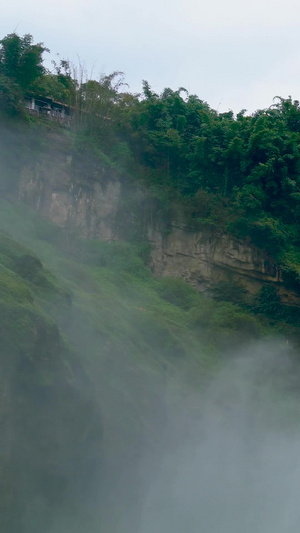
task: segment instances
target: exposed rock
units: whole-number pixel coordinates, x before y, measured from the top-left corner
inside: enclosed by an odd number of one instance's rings
[[[232,276],[241,281],[251,294],[256,293],[265,282],[277,284],[283,303],[300,305],[299,295],[284,288],[278,266],[270,256],[247,241],[240,240],[229,234],[219,233],[206,228],[199,231],[193,230],[180,221],[181,217],[169,225],[158,221],[153,214],[149,217],[142,205],[139,191],[127,190],[111,168],[104,165],[97,159],[87,155],[71,156],[71,147],[58,136],[53,138],[37,162],[22,169],[19,192],[20,199],[33,207],[41,214],[60,226],[80,234],[84,237],[109,241],[121,238],[126,238],[123,226],[139,225],[144,227],[152,245],[151,266],[155,274],[163,276],[181,277],[201,291],[209,289],[213,283],[226,279]],[[126,197],[128,215],[124,218],[123,197]]]
[[[92,160],[87,161],[86,166],[82,166],[82,160],[78,165],[70,153],[71,148],[65,145],[60,146],[59,139],[51,140],[51,148],[42,153],[38,162],[33,162],[31,166],[24,167],[21,171],[19,191],[19,198],[58,225],[78,232],[87,238],[92,238],[104,240],[114,240],[113,220],[116,216],[121,193],[121,183],[115,176],[112,170],[96,163]]]
[[[229,234],[218,234],[206,228],[199,231],[194,231],[183,225],[178,225],[173,221],[166,234],[165,228],[159,228],[154,225],[148,225],[148,237],[152,245],[151,266],[155,274],[159,276],[181,277],[194,286],[197,290],[202,291],[209,289],[216,282],[233,277],[237,280],[241,281],[250,294],[254,294],[267,282],[274,284],[278,287],[283,302],[293,304],[300,305],[300,299],[297,294],[284,288],[278,267],[273,259],[263,251],[254,246],[249,242],[238,239]]]

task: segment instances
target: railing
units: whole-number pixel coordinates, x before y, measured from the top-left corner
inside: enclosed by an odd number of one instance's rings
[[[41,106],[35,106],[35,108],[33,108],[29,105],[25,105],[25,107],[30,114],[34,116],[39,117],[37,116],[48,118],[49,120],[58,122],[64,124],[70,125],[71,123],[71,116],[69,115],[62,115],[62,113],[61,112],[54,109],[44,108]]]

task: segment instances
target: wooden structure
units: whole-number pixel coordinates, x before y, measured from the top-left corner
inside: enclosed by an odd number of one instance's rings
[[[60,102],[54,100],[50,97],[40,96],[26,95],[25,100],[25,106],[29,113],[33,115],[40,116],[44,116],[52,120],[56,120],[60,122],[70,122],[70,110],[69,106]]]

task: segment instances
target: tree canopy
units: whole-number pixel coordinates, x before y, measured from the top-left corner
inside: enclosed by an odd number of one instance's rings
[[[296,257],[300,239],[300,101],[287,98],[275,97],[271,106],[249,115],[244,109],[236,115],[231,111],[219,113],[196,95],[190,94],[182,87],[177,90],[165,88],[160,95],[153,91],[149,83],[144,80],[141,94],[130,94],[121,71],[101,76],[97,79],[86,76],[82,66],[76,68],[65,60],[54,63],[52,72],[43,66],[43,53],[48,50],[42,43],[34,44],[31,34],[20,38],[15,32],[0,40],[0,108],[2,112],[18,113],[25,93],[30,91],[34,94],[49,96],[71,106],[76,150],[82,151],[88,149],[107,162],[131,176],[146,183],[167,208],[172,202],[185,208],[194,223],[203,221],[242,236],[250,236],[254,243],[265,248],[276,257]],[[291,272],[291,259],[282,262],[282,266]]]
[[[45,74],[45,69],[43,65],[43,53],[49,50],[41,43],[33,44],[33,38],[29,33],[21,37],[15,33],[12,33],[3,38],[0,42],[0,106],[9,113],[16,113],[20,111],[21,100],[25,92],[29,90],[37,80]]]

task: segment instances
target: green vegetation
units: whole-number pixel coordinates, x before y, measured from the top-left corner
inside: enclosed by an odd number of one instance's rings
[[[7,523],[12,523],[14,511],[21,503],[22,515],[31,496],[25,497],[28,483],[58,507],[69,487],[75,483],[80,494],[85,493],[74,472],[79,464],[79,473],[97,470],[98,448],[113,466],[109,473],[113,490],[117,484],[119,468],[135,469],[132,448],[137,456],[145,443],[163,427],[163,413],[157,414],[179,388],[181,396],[192,386],[202,388],[224,359],[231,356],[235,349],[256,339],[278,334],[279,343],[299,344],[299,309],[282,306],[275,288],[271,285],[263,287],[258,295],[252,296],[234,279],[216,283],[209,296],[198,293],[182,280],[154,277],[147,267],[150,246],[145,240],[142,219],[148,208],[166,220],[180,213],[192,228],[204,225],[248,239],[271,254],[278,264],[287,287],[300,291],[299,219],[300,177],[300,109],[298,100],[277,98],[271,107],[248,116],[243,110],[239,114],[215,112],[204,102],[181,87],[177,92],[167,88],[158,96],[145,81],[142,95],[129,94],[120,71],[96,80],[86,78],[63,59],[51,71],[44,69],[42,55],[48,50],[29,35],[21,37],[13,33],[0,40],[0,191],[6,199],[0,199],[0,331],[1,363],[5,398],[16,397],[0,410],[0,422],[12,421],[20,445],[0,449],[8,473],[0,487],[0,502]],[[34,161],[38,166],[40,153],[50,137],[60,130],[59,142],[67,142],[76,180],[84,187],[97,178],[99,167],[110,167],[128,186],[123,198],[118,222],[124,229],[123,242],[87,241],[42,219],[15,199],[21,170]],[[30,115],[24,104],[25,95],[48,96],[70,106],[72,121],[67,126]],[[135,197],[129,193],[138,183],[151,191],[151,201],[134,205]],[[15,477],[27,461],[29,469],[16,489]],[[114,514],[119,525],[126,506],[120,503]],[[87,448],[89,464],[79,462]],[[61,478],[66,458],[68,472]],[[21,523],[15,523],[15,531],[22,531]],[[102,439],[99,404],[104,428]],[[32,524],[30,533],[41,531]],[[37,443],[42,443],[42,451],[37,450]]]
[[[74,484],[82,495],[81,482],[85,483],[86,475],[91,482],[91,468],[97,472],[95,453],[115,465],[103,487],[103,502],[111,490],[115,491],[114,482],[126,463],[132,476],[131,449],[134,444],[134,461],[151,433],[153,438],[161,428],[162,394],[168,402],[168,390],[175,391],[178,375],[183,389],[191,385],[202,386],[220,360],[221,349],[229,348],[229,340],[235,343],[248,339],[254,330],[248,331],[248,314],[234,307],[240,322],[232,321],[232,310],[229,305],[228,313],[212,300],[208,300],[179,280],[157,280],[147,270],[135,246],[124,243],[85,242],[75,239],[66,251],[64,233],[23,206],[0,201],[0,223],[3,230],[0,236],[1,390],[5,388],[5,400],[0,412],[3,442],[7,443],[0,451],[6,474],[0,484],[1,526],[38,533],[41,523],[50,523],[55,515],[68,508],[67,495]],[[122,522],[125,510],[121,500],[114,514]],[[102,440],[98,409],[100,403],[105,435]],[[45,508],[41,510],[35,500],[37,493],[43,497]],[[30,519],[25,515],[28,504],[34,511]],[[10,441],[11,427],[14,433],[13,450]],[[257,331],[264,331],[256,320]],[[14,475],[22,479],[16,484]],[[80,501],[80,513],[85,502]],[[73,511],[75,528],[77,516]],[[240,332],[242,322],[245,330]]]
[[[178,364],[174,354],[181,353],[181,358],[188,366],[191,359],[201,366],[207,355],[214,353],[215,357],[228,346],[268,334],[279,319],[286,319],[288,310],[280,304],[276,291],[271,287],[263,288],[260,294],[253,299],[249,299],[240,286],[234,282],[219,282],[213,291],[214,300],[197,292],[182,280],[166,278],[160,280],[154,277],[145,266],[138,246],[123,242],[84,241],[74,237],[67,250],[64,239],[64,232],[45,220],[41,226],[40,217],[24,207],[1,201],[1,214],[0,219],[2,228],[34,250],[56,277],[51,276],[36,257],[25,253],[13,259],[14,272],[21,274],[27,281],[29,289],[35,282],[35,292],[39,286],[47,294],[47,305],[50,310],[50,300],[59,302],[63,328],[65,308],[72,302],[77,307],[81,318],[78,327],[81,332],[84,323],[88,330],[92,324],[100,337],[136,355],[138,365],[150,360],[169,365]],[[213,357],[210,364],[215,365]]]
[[[146,183],[161,204],[161,208],[167,215],[180,208],[192,224],[206,223],[242,237],[250,237],[254,244],[267,250],[279,264],[284,278],[292,288],[298,289],[300,264],[298,250],[300,239],[299,227],[300,167],[299,141],[300,137],[300,110],[299,101],[277,97],[268,109],[259,110],[250,116],[243,110],[235,116],[232,112],[218,113],[196,95],[190,95],[183,87],[176,91],[167,88],[159,95],[152,90],[148,82],[143,82],[143,92],[139,95],[129,93],[121,72],[104,75],[98,80],[85,78],[83,66],[77,69],[64,60],[54,64],[53,73],[43,68],[42,55],[47,50],[42,43],[34,44],[32,36],[11,34],[0,41],[0,108],[2,117],[12,114],[27,117],[21,100],[26,93],[50,96],[71,106],[73,119],[72,136],[75,154],[82,158],[93,156],[127,175],[132,180]]]
[[[37,493],[46,501],[52,501],[52,507],[59,509],[58,501],[66,504],[68,492],[72,486],[80,487],[82,482],[78,475],[79,469],[88,468],[91,458],[80,456],[81,445],[85,447],[87,456],[94,457],[94,449],[101,447],[102,429],[99,408],[92,394],[77,354],[70,347],[59,331],[55,316],[54,308],[64,317],[70,312],[71,294],[43,266],[39,259],[25,247],[18,243],[6,233],[0,232],[0,332],[1,408],[0,412],[1,438],[0,454],[1,460],[0,505],[1,515],[0,522],[2,531],[37,531],[35,522],[39,520],[40,509],[36,501]],[[26,516],[29,507],[34,510],[30,518]],[[74,435],[82,433],[82,439],[75,441]],[[100,464],[96,460],[92,467],[96,470]],[[45,514],[43,520],[49,520]],[[51,525],[51,510],[49,518]]]
[[[42,54],[47,50],[41,43],[33,44],[33,39],[31,35],[27,34],[20,38],[15,32],[6,36],[0,42],[0,102],[1,114],[13,115],[22,114],[23,112],[22,98],[24,98],[26,92],[32,89],[37,80],[45,74],[45,70],[42,64]]]
[[[51,525],[62,509],[74,517],[74,530],[83,505],[82,493],[86,494],[86,475],[91,482],[98,456],[111,464],[108,479],[101,485],[99,509],[105,508],[106,496],[111,493],[118,498],[118,506],[114,511],[115,531],[120,531],[126,509],[126,499],[116,491],[116,480],[127,464],[125,478],[130,480],[136,465],[136,459],[147,442],[151,448],[163,432],[165,421],[164,406],[177,397],[182,398],[192,387],[203,388],[226,357],[243,344],[270,334],[283,333],[291,339],[298,329],[284,321],[281,315],[274,321],[273,312],[278,303],[274,294],[262,293],[254,303],[255,312],[243,301],[236,302],[239,287],[220,284],[216,287],[216,300],[201,295],[181,280],[154,278],[144,264],[137,246],[123,242],[115,243],[84,241],[74,237],[66,248],[65,233],[22,205],[0,200],[0,269],[1,349],[1,373],[15,399],[13,405],[5,405],[7,419],[11,420],[18,444],[2,458],[7,472],[0,487],[0,502],[4,524],[27,533],[39,533],[41,523]],[[75,513],[66,498],[74,484],[79,487],[80,500]],[[106,528],[105,512],[101,519],[96,515],[95,531]],[[35,500],[36,492],[43,495],[45,508],[41,510]],[[15,483],[13,474],[22,471],[22,482]],[[104,432],[102,437],[98,406],[101,410]],[[15,492],[17,486],[17,493],[7,501],[5,495]],[[36,512],[26,516],[27,505]],[[139,497],[131,488],[130,497]]]
[[[42,43],[34,44],[32,36],[11,34],[0,41],[0,73],[6,84],[12,84],[19,92],[18,106],[13,111],[21,120],[8,120],[12,108],[5,99],[5,90],[0,87],[1,100],[0,105],[4,127],[1,131],[1,186],[7,196],[18,184],[20,168],[25,167],[28,160],[38,159],[47,135],[60,126],[27,115],[22,101],[26,93],[52,96],[72,106],[72,127],[63,133],[73,148],[73,165],[81,175],[93,175],[100,164],[110,166],[134,187],[136,183],[145,184],[151,191],[156,212],[166,219],[175,215],[178,208],[192,227],[205,224],[241,237],[250,237],[253,243],[269,252],[276,260],[287,287],[298,291],[300,271],[298,201],[300,182],[299,166],[300,112],[299,102],[277,98],[271,107],[248,116],[243,109],[235,118],[232,112],[218,113],[207,104],[181,87],[177,92],[166,88],[160,96],[152,91],[148,82],[144,82],[142,95],[129,94],[121,72],[104,75],[98,80],[85,79],[83,67],[77,69],[64,60],[54,64],[53,73],[43,67],[43,53],[48,51]],[[147,260],[150,248],[145,242],[141,224],[128,219],[128,213],[133,211],[131,192],[123,197],[123,209],[120,213],[120,226],[127,228],[123,238],[135,244],[132,248],[127,244],[79,243],[80,256],[85,265],[98,264],[98,275],[112,276],[119,290],[126,287],[130,276],[145,284],[150,278],[142,260]],[[274,288],[266,287],[253,301],[240,285],[232,281],[218,283],[211,291],[217,306],[227,302],[233,305],[228,313],[251,314],[251,321],[257,315],[296,326],[297,311],[283,309]],[[180,328],[188,324],[187,315],[191,308],[200,309],[202,298],[176,280],[153,281],[157,297],[181,309]],[[65,238],[56,228],[40,222],[34,231],[40,232],[39,237],[62,248]],[[39,272],[38,262],[34,265],[24,259],[21,268]],[[69,260],[78,255],[76,245],[68,243]],[[141,201],[141,217],[147,207]]]

